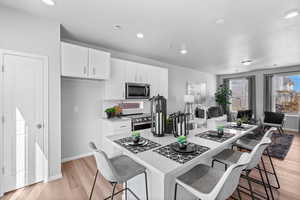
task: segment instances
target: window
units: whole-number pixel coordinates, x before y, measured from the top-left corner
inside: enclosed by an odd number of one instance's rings
[[[272,103],[273,101],[272,110],[276,112],[281,112],[289,114],[300,114],[300,74],[296,74],[294,75],[275,75],[273,78]]]
[[[240,110],[245,110],[249,109],[248,94],[248,79],[244,78],[242,79],[231,79],[229,82],[229,87],[232,91],[232,95],[231,99],[230,110],[232,112],[236,112]]]

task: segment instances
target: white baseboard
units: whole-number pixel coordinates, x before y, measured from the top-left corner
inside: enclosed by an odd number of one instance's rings
[[[59,174],[48,177],[48,178],[49,179],[44,182],[49,182],[59,179],[63,177],[61,173],[59,173]]]
[[[93,155],[93,152],[88,152],[90,153],[87,153],[75,156],[70,157],[62,158],[62,162],[61,160],[62,163],[70,161],[79,159],[85,157],[87,157]]]

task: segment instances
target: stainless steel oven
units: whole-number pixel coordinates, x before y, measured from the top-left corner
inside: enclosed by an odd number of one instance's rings
[[[150,97],[150,86],[149,84],[139,83],[126,83],[125,86],[125,98],[128,99],[149,99]]]
[[[152,120],[151,115],[149,114],[143,114],[141,115],[131,116],[130,119],[131,117],[132,125],[132,131],[142,130],[146,129],[150,129],[151,128]]]

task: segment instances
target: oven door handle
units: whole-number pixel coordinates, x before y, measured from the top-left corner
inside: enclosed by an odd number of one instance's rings
[[[150,96],[149,91],[149,86],[146,86],[145,89],[145,97],[149,97]]]
[[[149,122],[145,122],[133,123],[133,126],[136,125],[151,124],[153,123],[151,122],[150,120]]]

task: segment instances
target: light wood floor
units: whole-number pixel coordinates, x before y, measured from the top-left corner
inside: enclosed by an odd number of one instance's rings
[[[77,160],[67,162],[62,165],[62,170],[63,178],[58,180],[47,183],[40,183],[17,190],[6,194],[0,199],[3,200],[87,200],[93,181],[94,175],[96,170],[94,157],[87,157]],[[291,148],[287,156],[284,161],[274,159],[274,163],[277,170],[281,186],[279,190],[274,193],[277,200],[300,200],[300,133],[295,134],[295,138]],[[101,200],[106,197],[109,196],[112,188],[110,184],[101,177],[98,178],[94,193],[93,200]],[[256,191],[261,191],[261,186],[254,186]],[[251,199],[248,197],[243,195],[243,199]],[[257,174],[253,173],[255,177]],[[119,196],[118,200],[121,199]]]

